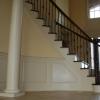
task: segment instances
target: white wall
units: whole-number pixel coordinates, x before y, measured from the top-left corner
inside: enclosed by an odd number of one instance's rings
[[[26,3],[26,7],[24,7],[24,12],[23,21],[22,36],[22,47],[21,51],[23,55],[28,56],[44,57],[59,57],[61,56],[54,47],[52,47],[49,41],[45,36],[44,33],[48,34],[48,31],[45,30],[44,27],[40,27],[43,25],[43,21],[42,20],[38,20],[38,21],[33,17],[37,15],[36,13],[32,13],[30,10],[30,9]]]
[[[70,13],[70,17],[83,29],[85,29],[83,30],[87,32],[89,36],[94,37],[99,37],[100,35],[100,26],[99,28],[100,24],[100,18],[96,19],[89,19],[88,16],[88,7],[87,0],[69,0],[69,4],[70,8],[69,6],[70,10],[69,8]]]

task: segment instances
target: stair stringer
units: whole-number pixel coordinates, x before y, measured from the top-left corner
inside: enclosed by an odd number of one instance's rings
[[[93,91],[93,87],[92,85],[94,82],[94,78],[91,78],[87,77],[88,73],[87,71],[83,71],[80,69],[81,63],[75,63],[73,62],[75,58],[75,55],[66,55],[69,53],[69,49],[67,48],[61,48],[62,44],[62,42],[60,41],[54,41],[55,37],[55,34],[48,34],[49,30],[49,27],[45,27],[41,26],[43,25],[43,20],[36,19],[37,15],[36,11],[35,13],[34,11],[34,16],[32,12],[31,14],[29,9],[27,8],[29,7],[25,7],[26,12],[29,13],[30,18],[32,18],[33,23],[36,23],[41,31],[41,33],[46,40],[49,41],[50,41],[50,46],[51,46],[57,50],[57,52],[58,52],[62,55],[63,59],[64,57],[63,62],[66,67],[66,71],[67,70],[72,74],[71,77],[72,75],[74,80],[73,82],[69,82],[62,84],[64,85],[65,88],[66,86],[65,90],[85,91]],[[60,86],[62,85],[57,83],[56,83],[58,88],[59,86],[60,88],[64,86]],[[55,85],[50,86],[54,89],[55,89]]]

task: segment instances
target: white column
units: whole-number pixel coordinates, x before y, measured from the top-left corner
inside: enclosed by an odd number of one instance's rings
[[[22,24],[23,8],[23,0],[13,0],[12,5],[12,12],[11,21],[10,36],[9,41],[10,39],[9,44],[8,58],[8,62],[7,75],[7,79],[6,88],[5,92],[8,93],[18,93],[19,91],[18,85],[19,79],[19,69],[20,57],[21,41],[21,34]]]

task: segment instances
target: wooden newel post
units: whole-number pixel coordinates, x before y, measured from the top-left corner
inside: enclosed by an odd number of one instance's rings
[[[99,64],[99,56],[98,43],[98,39],[94,39],[94,67],[95,79],[95,83],[96,85],[100,85],[100,77]]]

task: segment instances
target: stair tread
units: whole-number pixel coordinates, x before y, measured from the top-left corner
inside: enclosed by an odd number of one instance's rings
[[[55,39],[54,41],[63,41],[61,40]]]
[[[32,2],[26,1],[25,0],[26,3],[33,4]]]
[[[39,12],[40,11],[36,10],[31,9],[31,11]]]
[[[50,27],[50,25],[49,25],[44,24],[41,26]]]
[[[43,20],[45,18],[37,17],[37,19],[39,19]]]
[[[62,48],[69,48],[67,47],[59,47]]]
[[[54,32],[48,32],[48,34],[57,34]]]
[[[100,85],[100,84],[91,84],[94,85]]]
[[[66,54],[69,55],[77,55],[74,53],[68,53],[70,54]]]
[[[80,60],[78,61],[73,61],[76,62],[83,62]]]
[[[90,68],[79,68],[83,70],[89,69]]]

